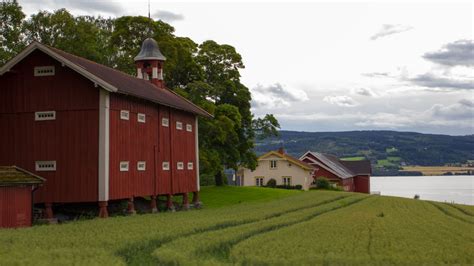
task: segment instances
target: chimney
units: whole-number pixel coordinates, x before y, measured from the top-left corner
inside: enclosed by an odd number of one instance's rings
[[[281,147],[278,149],[278,153],[282,154],[283,156],[285,153],[285,151],[283,147]]]

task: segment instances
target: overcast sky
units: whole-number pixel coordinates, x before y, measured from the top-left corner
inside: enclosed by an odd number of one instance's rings
[[[175,27],[177,36],[187,36],[199,43],[209,39],[234,46],[243,57],[246,68],[242,72],[242,82],[252,90],[252,111],[258,116],[272,112],[279,120],[283,129],[304,131],[393,130],[456,135],[474,134],[474,64],[473,21],[474,5],[469,1],[455,3],[435,1],[388,3],[364,3],[360,2],[344,3],[304,2],[296,3],[267,1],[258,3],[248,2],[163,2],[151,0],[151,13],[154,18],[166,21]],[[41,10],[53,10],[64,7],[76,15],[100,15],[105,16],[148,15],[147,1],[107,0],[94,1],[82,0],[19,0],[26,14],[31,14]]]

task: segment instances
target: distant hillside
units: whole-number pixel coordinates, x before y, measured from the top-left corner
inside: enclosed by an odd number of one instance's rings
[[[464,136],[453,136],[391,131],[361,131],[339,132],[312,132],[280,131],[280,137],[268,139],[257,142],[256,149],[257,155],[284,146],[288,153],[298,157],[308,150],[329,153],[350,160],[356,160],[365,158],[371,160],[375,172],[379,174],[397,174],[400,167],[406,165],[439,166],[450,164],[460,164],[474,159],[474,135]]]

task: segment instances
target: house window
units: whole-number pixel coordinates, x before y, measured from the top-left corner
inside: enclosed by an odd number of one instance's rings
[[[170,163],[168,161],[164,161],[163,163],[162,161],[162,168],[163,170],[168,171],[170,170]]]
[[[121,172],[128,171],[129,171],[129,162],[127,161],[121,161],[120,164],[120,170]]]
[[[146,169],[146,162],[144,161],[138,161],[137,164],[137,170],[140,171],[145,171]]]
[[[184,163],[182,162],[177,162],[177,169],[179,170],[183,170],[184,168]]]
[[[125,120],[129,120],[129,111],[127,110],[121,110],[120,113],[120,119]]]
[[[169,127],[169,119],[167,118],[162,118],[162,126],[167,127]]]
[[[256,184],[256,186],[263,186],[264,184],[263,185],[264,178],[262,177],[257,177],[255,178]]]
[[[51,76],[55,75],[55,67],[53,66],[43,66],[39,67],[35,67],[34,70],[34,76]]]
[[[287,186],[291,186],[291,177],[285,177],[281,178],[283,179],[283,185]]]
[[[177,121],[176,124],[176,129],[181,130],[183,129],[183,125],[182,122]]]
[[[56,161],[36,161],[35,164],[35,170],[38,171],[56,171]]]
[[[270,163],[270,169],[276,169],[277,167],[277,161],[275,160],[271,160]]]
[[[190,124],[186,124],[186,131],[191,132],[192,132],[192,125]]]
[[[146,115],[142,113],[138,113],[137,116],[137,121],[141,123],[145,123],[146,121]]]
[[[55,120],[56,118],[56,112],[54,111],[42,111],[40,112],[35,112],[35,121]]]
[[[188,162],[187,165],[187,169],[189,170],[193,170],[193,162]]]

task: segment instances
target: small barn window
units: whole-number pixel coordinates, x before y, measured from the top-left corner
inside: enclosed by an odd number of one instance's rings
[[[128,171],[129,171],[129,162],[127,161],[121,161],[120,164],[120,170],[121,172]]]
[[[54,111],[42,111],[40,112],[35,112],[35,121],[55,120],[56,118],[56,112]]]
[[[162,169],[167,171],[170,170],[170,165],[168,161],[166,161],[162,163]]]
[[[144,161],[138,161],[137,164],[137,170],[140,171],[145,171],[146,169],[146,162]]]
[[[35,170],[38,171],[56,171],[56,161],[36,161],[35,164]]]
[[[167,118],[162,118],[162,126],[167,127],[169,127],[169,119]]]
[[[34,76],[51,76],[55,75],[55,67],[53,66],[41,66],[39,67],[35,67],[34,70]]]
[[[186,124],[186,131],[191,132],[192,132],[192,125],[190,124]]]
[[[271,160],[270,163],[270,169],[276,169],[277,167],[277,161],[275,160]]]
[[[187,169],[189,170],[193,170],[194,167],[193,162],[188,162],[187,165]]]
[[[183,125],[182,122],[178,121],[176,123],[176,129],[181,130],[183,129]]]
[[[129,120],[129,111],[127,110],[121,110],[120,113],[120,119],[125,120]]]
[[[183,170],[184,168],[184,163],[182,162],[177,162],[177,169],[179,170]]]
[[[146,121],[146,115],[142,113],[138,113],[137,116],[137,118],[138,122],[143,123],[147,122]]]

